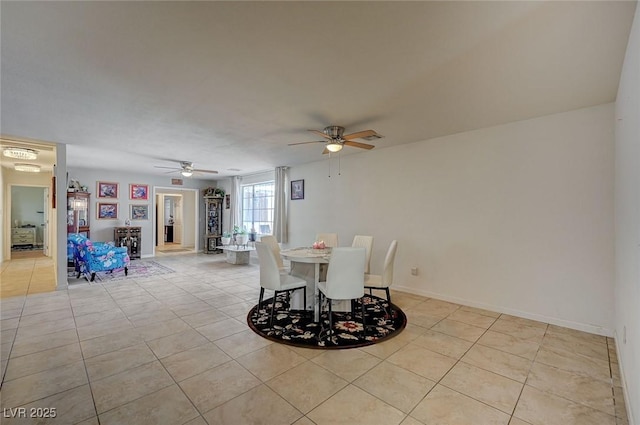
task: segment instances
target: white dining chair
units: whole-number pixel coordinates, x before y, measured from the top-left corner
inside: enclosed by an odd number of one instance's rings
[[[260,237],[260,242],[267,244],[274,254],[275,259],[279,270],[284,273],[289,273],[285,266],[282,258],[281,253],[280,246],[275,236],[271,235],[265,235]]]
[[[352,243],[352,247],[361,247],[365,248],[366,252],[365,267],[365,274],[370,274],[370,264],[371,254],[373,246],[373,236],[355,235]]]
[[[354,300],[361,299],[364,295],[364,272],[366,253],[364,248],[358,247],[338,247],[332,249],[331,257],[327,272],[326,281],[322,281],[318,283],[318,288],[321,295],[320,306],[322,310],[322,296],[328,299],[328,312],[331,332],[333,329],[332,304],[332,300],[351,300],[351,308],[353,316],[353,310]],[[364,304],[362,301],[361,305],[362,321],[365,334],[366,334],[365,313]]]
[[[276,260],[272,250],[268,245],[262,242],[256,242],[256,248],[259,260],[260,268],[260,284],[261,288],[258,305],[258,310],[261,309],[265,289],[270,290],[274,292],[269,325],[272,326],[274,313],[276,306],[276,300],[278,293],[286,292],[289,299],[290,292],[299,289],[303,289],[304,309],[306,311],[306,290],[307,282],[303,279],[287,274],[282,274],[278,268]]]
[[[317,242],[322,241],[324,241],[326,247],[338,247],[338,237],[336,233],[320,233],[316,234],[316,240]]]
[[[371,295],[372,290],[385,290],[386,292],[387,299],[390,303],[390,293],[389,288],[393,283],[393,278],[395,257],[397,249],[397,241],[393,239],[388,249],[385,259],[383,271],[382,275],[366,275],[364,285],[367,290],[368,288]]]

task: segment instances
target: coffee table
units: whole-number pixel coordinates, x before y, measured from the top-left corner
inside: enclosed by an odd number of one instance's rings
[[[230,245],[219,247],[226,252],[226,260],[228,263],[238,265],[249,264],[250,258],[250,252],[255,250],[255,248],[243,245]]]

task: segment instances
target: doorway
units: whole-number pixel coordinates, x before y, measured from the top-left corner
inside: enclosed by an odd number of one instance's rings
[[[48,255],[48,243],[49,239],[48,228],[48,202],[49,192],[48,187],[19,185],[11,185],[11,193],[10,197],[11,213],[10,219],[11,227],[11,238],[10,245],[11,259],[32,258],[39,258]]]
[[[154,255],[162,255],[197,252],[198,248],[197,224],[198,208],[197,198],[198,191],[193,189],[158,188],[154,188],[155,210]]]

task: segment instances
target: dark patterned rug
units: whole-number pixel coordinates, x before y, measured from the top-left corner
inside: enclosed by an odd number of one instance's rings
[[[367,332],[365,333],[362,325],[360,300],[356,300],[354,308],[355,317],[349,312],[333,312],[333,332],[330,331],[328,314],[325,307],[319,322],[313,322],[313,311],[290,310],[285,293],[278,295],[276,302],[276,311],[274,315],[273,326],[269,326],[272,298],[263,301],[262,307],[259,311],[257,304],[250,310],[247,317],[248,324],[253,331],[266,338],[281,343],[308,348],[339,349],[360,347],[374,344],[390,338],[400,333],[406,325],[406,316],[400,308],[384,299],[379,297],[368,295],[364,297]]]

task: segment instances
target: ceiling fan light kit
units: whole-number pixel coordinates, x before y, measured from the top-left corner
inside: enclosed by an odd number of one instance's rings
[[[6,157],[22,160],[35,160],[37,157],[37,151],[32,149],[17,147],[8,147],[3,149],[3,155]]]
[[[343,147],[343,145],[337,142],[332,142],[328,144],[327,143],[326,147],[330,152],[335,153],[340,151]]]

